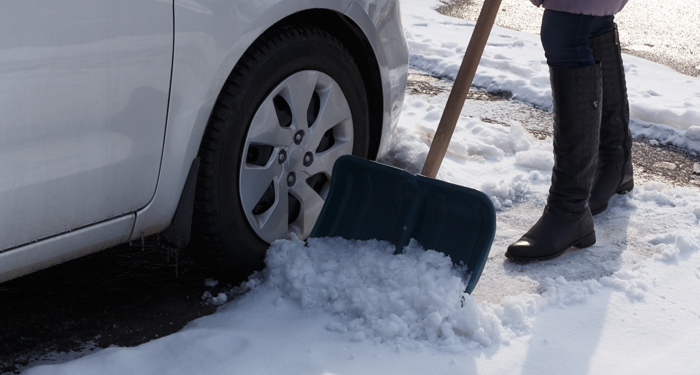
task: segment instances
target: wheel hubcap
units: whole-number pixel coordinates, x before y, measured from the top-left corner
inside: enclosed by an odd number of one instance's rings
[[[327,195],[333,165],[340,156],[353,153],[353,125],[349,105],[339,86],[330,76],[318,71],[301,71],[290,76],[274,89],[262,102],[251,122],[242,153],[248,157],[241,163],[239,185],[240,199],[249,223],[259,237],[269,243],[277,239],[286,238],[291,231],[304,240],[310,234]]]

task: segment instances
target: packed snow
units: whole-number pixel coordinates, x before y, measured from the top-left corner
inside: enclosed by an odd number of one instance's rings
[[[571,251],[556,259],[521,266],[504,258],[505,249],[538,219],[547,196],[553,162],[551,138],[537,139],[527,131],[528,125],[514,115],[506,126],[462,115],[437,178],[484,191],[497,207],[498,231],[485,269],[473,295],[464,294],[463,270],[454,268],[448,257],[412,242],[399,256],[388,242],[317,238],[303,242],[294,237],[273,243],[268,252],[265,271],[255,275],[243,286],[249,292],[229,302],[225,293],[202,295],[203,303],[223,304],[215,314],[195,320],[178,333],[132,348],[110,348],[64,364],[33,367],[27,374],[457,374],[657,374],[697,374],[700,370],[697,346],[700,341],[700,197],[698,189],[674,188],[655,181],[638,184],[630,194],[612,197],[609,209],[595,218],[597,243],[589,248]],[[700,81],[647,61],[624,55],[633,121],[632,134],[700,151]],[[515,102],[546,109],[551,108],[550,80],[538,36],[495,27],[476,75],[475,86],[491,92],[510,95]],[[453,80],[475,23],[442,16],[434,11],[441,3],[429,0],[401,0],[403,21],[411,53],[410,69]],[[381,161],[416,173],[421,170],[448,94],[432,95],[407,95],[392,151]],[[217,280],[207,279],[205,285],[214,288]]]

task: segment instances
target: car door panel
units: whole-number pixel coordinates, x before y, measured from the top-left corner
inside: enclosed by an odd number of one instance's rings
[[[135,211],[147,204],[154,196],[160,166],[169,96],[173,41],[172,2],[149,0],[8,0],[3,2],[0,14],[0,251]]]

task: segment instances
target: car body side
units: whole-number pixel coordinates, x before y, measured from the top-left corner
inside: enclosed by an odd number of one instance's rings
[[[271,26],[286,19],[293,19],[313,24],[326,29],[345,43],[355,43],[356,50],[371,49],[363,74],[368,75],[367,81],[381,85],[381,97],[371,97],[370,109],[374,106],[376,122],[372,124],[376,131],[376,156],[380,157],[387,152],[399,115],[405,89],[408,55],[400,19],[398,0],[373,1],[345,0],[319,0],[297,1],[279,0],[249,1],[176,0],[173,7],[174,23],[174,40],[172,72],[166,127],[159,174],[154,195],[144,207],[134,212],[8,250],[0,253],[0,282],[119,244],[161,232],[168,227],[177,208],[192,162],[196,157],[211,111],[227,78],[249,46]]]

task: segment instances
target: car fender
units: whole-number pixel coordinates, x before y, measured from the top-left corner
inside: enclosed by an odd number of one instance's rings
[[[406,87],[406,79],[408,72],[408,50],[400,15],[400,5],[398,0],[377,1],[373,0],[355,0],[345,12],[346,16],[358,25],[364,31],[374,51],[381,75],[383,91],[384,120],[382,134],[377,159],[381,159],[388,151],[399,120]],[[387,18],[387,14],[395,15]],[[390,22],[395,19],[398,22]]]

